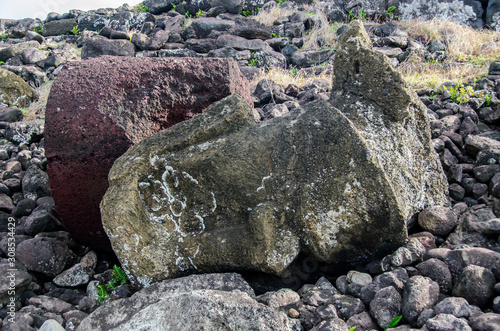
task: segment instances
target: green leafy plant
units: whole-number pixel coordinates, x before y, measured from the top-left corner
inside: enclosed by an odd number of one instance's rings
[[[192,18],[192,16],[190,12],[188,11],[186,11],[182,14],[186,17],[184,18]]]
[[[485,97],[485,104],[487,107],[491,105],[492,96],[491,94],[487,94]],[[0,64],[1,66],[1,62]]]
[[[354,326],[350,328],[349,327],[348,331],[354,331],[356,328],[356,326]]]
[[[39,26],[34,28],[34,31],[39,34],[42,34],[43,32],[43,24],[41,23],[39,23]]]
[[[271,33],[271,37],[274,38],[281,38],[281,36],[277,34],[273,33]]]
[[[385,329],[388,330],[386,329],[394,328],[398,325],[402,318],[402,315],[400,315],[394,318],[390,321]]]
[[[364,8],[360,8],[357,13],[357,14],[354,13],[349,11],[348,14],[349,15],[348,20],[349,22],[355,19],[359,18],[366,19],[364,20],[368,19],[368,17],[367,13],[366,13]]]
[[[75,35],[79,35],[80,33],[80,31],[78,29],[78,25],[77,25],[70,31],[71,33],[71,34]]]
[[[138,11],[141,12],[149,12],[149,8],[141,3],[140,2],[137,6]]]
[[[358,12],[358,17],[360,17],[366,20],[367,18],[368,20],[368,16],[367,13],[366,13],[364,8],[361,8]]]
[[[0,61],[0,66],[4,64],[6,63],[4,61]]]
[[[248,61],[248,65],[251,66],[257,66],[258,62],[258,60],[256,59],[251,59]]]
[[[107,283],[103,285],[101,284],[97,286],[98,296],[97,303],[101,303],[109,297],[109,293],[119,286],[126,284],[128,282],[128,278],[124,271],[120,266],[114,265],[111,280]]]
[[[175,11],[176,7],[177,6],[173,3],[171,3],[172,7],[171,11]]]
[[[287,2],[287,0],[275,0],[276,3],[280,6]]]
[[[298,72],[297,68],[293,68],[292,71],[292,76],[296,76],[298,73]]]
[[[3,32],[1,33],[0,34],[0,39],[4,40],[4,39],[8,38],[8,37],[7,33]]]
[[[249,9],[242,10],[238,13],[241,15],[248,17],[257,15],[260,10],[260,7],[257,7],[251,10]]]
[[[386,13],[392,16],[394,15],[394,10],[397,8],[394,6],[389,7],[386,11]]]
[[[474,89],[470,86],[464,87],[461,83],[450,88],[449,93],[450,91],[451,98],[453,101],[460,104],[465,103],[469,101],[471,97],[473,97],[475,93]]]
[[[199,9],[197,13],[195,15],[196,18],[198,18],[202,16],[205,12],[206,11],[204,11],[200,9]]]

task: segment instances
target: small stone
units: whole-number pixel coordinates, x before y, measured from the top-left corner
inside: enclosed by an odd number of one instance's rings
[[[281,289],[276,292],[273,292],[268,299],[267,303],[269,307],[278,309],[280,308],[284,308],[288,306],[294,305],[300,302],[300,297],[298,293],[290,289]]]
[[[421,227],[425,230],[435,235],[444,236],[448,234],[457,226],[458,220],[456,214],[450,209],[445,207],[437,206],[426,208],[426,209],[419,214],[418,218],[418,222]]]
[[[351,271],[348,272],[347,276],[347,280],[349,283],[353,283],[361,286],[365,286],[369,284],[374,280],[372,278],[369,274],[351,270]]]
[[[361,313],[353,316],[349,318],[346,322],[348,328],[351,328],[356,327],[357,329],[364,330],[376,330],[379,326],[374,322],[372,318],[368,312],[363,312]]]
[[[499,329],[500,321],[500,314],[490,313],[485,313],[471,321],[473,330],[478,331],[498,331],[500,328]]]
[[[15,206],[11,198],[7,195],[2,193],[1,195],[0,193],[0,211],[5,211],[3,212],[11,213],[15,208]]]
[[[66,287],[75,287],[87,284],[90,280],[90,276],[85,269],[79,262],[69,269],[64,271],[53,279],[53,281],[56,285]]]
[[[65,266],[68,259],[69,247],[63,242],[55,239],[44,237],[36,237],[38,238],[29,239],[22,242],[17,246],[16,253],[16,259],[23,263],[29,270],[39,272],[49,277],[53,277],[60,273]]]
[[[296,309],[292,308],[291,307],[288,311],[288,315],[290,318],[294,318],[295,319],[299,318],[300,314],[299,313]]]
[[[439,285],[429,278],[421,276],[413,276],[405,285],[403,295],[402,316],[412,325],[416,325],[417,318],[424,309],[432,308],[438,300],[439,292]]]
[[[335,295],[331,298],[331,302],[335,307],[339,318],[346,320],[353,316],[362,312],[366,310],[364,304],[360,299],[349,296],[343,295]]]
[[[386,328],[390,321],[401,314],[402,304],[402,300],[401,296],[398,292],[394,287],[390,286],[382,289],[376,293],[375,297],[370,303],[370,314],[374,317],[378,324],[382,328]]]
[[[49,319],[45,321],[39,329],[39,331],[66,331],[57,321],[52,319]]]
[[[495,284],[495,278],[492,272],[485,268],[475,265],[469,265],[463,269],[462,273],[455,285],[452,292],[454,296],[465,298],[469,303],[481,307],[485,305],[493,294],[493,288]]]
[[[447,293],[451,290],[452,286],[452,277],[447,265],[442,261],[435,258],[431,258],[417,265],[416,267],[423,276],[428,277],[437,283],[438,283],[441,293]]]
[[[339,318],[335,318],[337,319],[328,319],[330,320],[320,322],[318,325],[311,329],[311,331],[322,331],[343,330],[347,330],[347,326],[345,322],[341,319]]]
[[[331,319],[338,318],[335,306],[331,304],[327,304],[329,305],[322,306],[317,309],[316,312],[318,315],[322,320],[326,320]]]
[[[450,314],[438,314],[438,315],[428,320],[427,321],[424,326],[424,329],[430,331],[454,331],[458,330],[467,331],[472,331],[472,328],[468,325],[467,320],[462,318],[458,318]]]
[[[48,175],[39,168],[35,166],[30,166],[27,170],[25,175],[22,181],[22,185],[24,198],[28,198],[36,201],[39,197],[50,196],[50,188],[48,180]]]
[[[469,303],[464,298],[458,297],[450,297],[446,298],[437,304],[434,308],[435,314],[450,314],[458,318],[464,318],[468,319],[471,314],[471,309]]]

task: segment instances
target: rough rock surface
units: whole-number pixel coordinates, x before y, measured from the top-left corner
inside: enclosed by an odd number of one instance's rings
[[[117,160],[110,172],[110,187],[101,204],[103,224],[118,257],[137,283],[147,284],[152,281],[179,276],[193,271],[202,272],[245,270],[281,275],[300,252],[310,252],[315,260],[324,264],[358,262],[382,255],[403,244],[406,239],[406,220],[423,206],[445,203],[443,173],[426,134],[426,121],[411,115],[420,109],[407,108],[412,98],[406,94],[407,104],[393,104],[408,115],[400,118],[394,113],[378,115],[381,122],[389,122],[393,130],[385,129],[385,140],[373,136],[374,141],[388,143],[388,138],[404,137],[400,131],[416,140],[410,154],[385,153],[369,143],[355,125],[359,121],[363,130],[363,118],[355,118],[355,124],[326,101],[310,103],[283,116],[257,125],[253,124],[251,108],[239,97],[232,96],[211,106],[201,115],[142,141]],[[367,35],[355,24],[346,34],[359,41]],[[395,189],[404,181],[421,184],[404,191]],[[394,117],[409,123],[406,127],[397,123]],[[406,90],[396,84],[394,88],[402,93]],[[384,169],[381,164],[395,166]]]
[[[37,99],[37,95],[34,89],[27,84],[24,80],[15,74],[9,71],[0,68],[0,106],[13,106],[23,108],[33,100]]]
[[[399,15],[401,19],[414,19],[429,20],[433,18],[436,18],[444,20],[450,20],[465,25],[471,25],[477,28],[481,28],[484,23],[482,18],[484,10],[481,3],[488,2],[483,0],[473,1],[475,0],[400,0],[398,6]]]
[[[178,330],[182,329],[203,330],[240,329],[263,330],[291,330],[292,323],[285,314],[257,302],[253,291],[239,274],[205,274],[191,276],[157,283],[136,293],[132,297],[112,302],[99,308],[93,313],[83,320],[78,329],[82,331],[91,330],[135,330],[139,329],[158,330]]]
[[[332,87],[332,104],[351,120],[368,145],[366,158],[374,156],[385,170],[385,174],[392,185],[404,218],[407,220],[429,205],[447,205],[447,198],[443,192],[447,192],[447,181],[442,170],[440,162],[432,146],[425,106],[418,99],[415,93],[408,88],[401,75],[393,69],[385,56],[374,52],[369,38],[361,22],[355,21],[342,35],[335,60],[335,71]]]
[[[74,62],[58,76],[52,88],[47,105],[45,139],[50,183],[57,210],[65,227],[80,241],[90,246],[109,249],[109,244],[101,225],[98,205],[108,186],[107,175],[112,163],[132,145],[160,130],[191,117],[202,111],[213,102],[233,93],[238,93],[251,103],[247,81],[240,73],[235,62],[229,59],[126,58],[105,56],[98,58]]]

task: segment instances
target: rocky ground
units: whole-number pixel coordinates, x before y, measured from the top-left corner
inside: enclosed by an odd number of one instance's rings
[[[105,317],[134,306],[118,329],[137,328],[141,316],[147,321],[147,309],[175,310],[167,302],[182,302],[195,313],[202,316],[218,310],[237,317],[226,328],[247,318],[241,311],[246,311],[253,321],[249,329],[344,330],[356,326],[356,330],[383,329],[392,320],[401,315],[398,330],[416,329],[435,330],[500,330],[500,134],[497,129],[500,122],[500,63],[493,61],[486,78],[457,87],[458,82],[449,82],[438,88],[427,88],[416,91],[427,108],[434,148],[439,155],[449,183],[450,207],[434,207],[426,209],[409,226],[410,239],[408,243],[383,259],[353,267],[348,273],[318,275],[313,264],[304,263],[298,276],[289,288],[258,294],[237,274],[192,276],[158,283],[129,297],[136,291],[128,284],[117,286],[105,301],[98,304],[98,286],[112,281],[114,256],[79,245],[61,225],[50,194],[43,138],[43,107],[37,106],[38,114],[7,107],[0,111],[0,132],[3,136],[0,147],[1,170],[0,199],[0,306],[1,330],[35,330],[44,326],[45,330],[76,330],[82,322],[81,330],[112,329]],[[7,63],[0,68],[18,74],[33,87],[37,88],[56,77],[65,61],[100,52],[116,39],[131,42],[134,56],[173,56],[227,53],[238,61],[244,73],[250,77],[257,73],[249,61],[256,59],[258,66],[289,60],[299,68],[309,67],[311,72],[332,69],[318,64],[332,62],[333,50],[299,50],[296,44],[304,37],[309,15],[290,17],[277,26],[287,31],[299,28],[298,35],[284,33],[288,38],[272,38],[269,29],[267,43],[254,42],[246,47],[235,31],[246,31],[247,19],[226,16],[231,34],[218,33],[206,39],[216,29],[208,18],[193,22],[193,29],[167,33],[167,21],[178,27],[180,22],[169,20],[180,16],[173,13],[156,17],[148,13],[133,13],[132,17],[143,17],[141,32],[123,39],[119,24],[109,17],[129,15],[120,10],[107,12],[74,13],[48,18],[46,23],[58,22],[58,28],[67,22],[65,30],[72,30],[76,21],[82,31],[82,22],[90,21],[88,32],[79,36],[63,35],[60,30],[44,37],[33,31],[25,32],[39,26],[37,21],[17,21],[4,30],[10,34],[0,49],[0,60]],[[330,80],[316,79],[303,86],[284,86],[268,81],[260,81],[253,89],[254,104],[263,121],[280,116],[310,101],[329,98]],[[397,63],[415,47],[431,57],[446,55],[445,50],[429,45],[415,44],[392,25],[366,24],[374,27],[373,41]],[[88,43],[84,53],[81,48],[101,17],[109,18],[98,31],[103,36]],[[209,291],[210,301],[200,301],[199,291]],[[236,302],[240,310],[224,306],[223,302]],[[161,26],[160,19],[165,27],[155,31],[154,26]],[[188,33],[196,33],[187,39],[181,35]],[[151,50],[154,41],[162,45]],[[157,301],[164,304],[151,309]],[[17,249],[13,257],[13,241]],[[287,55],[286,49],[295,51]]]

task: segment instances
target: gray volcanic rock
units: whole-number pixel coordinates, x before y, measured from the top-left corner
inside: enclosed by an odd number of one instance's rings
[[[429,20],[433,18],[448,20],[464,25],[470,25],[477,28],[482,28],[484,23],[482,18],[484,10],[481,3],[486,1],[478,0],[479,1],[470,0],[400,0],[397,6],[398,16],[402,19],[410,19]],[[491,15],[487,19],[487,23],[492,22]],[[492,13],[493,9],[488,11]]]
[[[374,157],[367,154],[367,146],[347,118],[324,101],[313,103],[303,110],[298,110],[259,125],[254,125],[252,110],[239,96],[231,96],[209,107],[203,114],[142,141],[116,161],[109,175],[110,187],[101,204],[103,224],[118,257],[137,282],[145,284],[155,280],[180,276],[191,271],[206,272],[224,270],[254,270],[280,275],[306,246],[317,260],[324,263],[354,262],[382,254],[402,245],[406,237],[406,223],[388,180]]]
[[[139,329],[160,330],[200,330],[204,329],[217,330],[229,329],[274,330],[291,330],[293,323],[284,314],[257,302],[253,291],[239,274],[204,274],[169,280],[154,284],[136,293],[132,297],[111,302],[102,306],[83,320],[78,329],[79,331],[94,330],[135,330]]]
[[[426,107],[419,100],[416,94],[409,89],[400,74],[393,69],[385,56],[374,52],[369,38],[361,22],[355,21],[342,35],[335,59],[335,71],[332,87],[332,102],[355,126],[368,146],[367,153],[374,156],[383,167],[395,191],[404,218],[408,220],[417,213],[428,206],[449,204],[446,194],[448,190],[447,181],[438,158],[432,146]]]
[[[0,107],[5,106],[13,106],[22,108],[28,105],[32,101],[38,98],[36,91],[30,86],[21,78],[15,74],[7,70],[0,69]]]
[[[58,213],[62,222],[78,241],[94,247],[110,249],[108,240],[102,228],[98,206],[108,186],[106,178],[112,163],[132,145],[160,130],[200,113],[213,102],[233,93],[239,93],[249,102],[253,102],[249,94],[248,81],[243,77],[234,61],[229,59],[127,58],[106,56],[69,64],[67,70],[61,72],[55,80],[47,103],[45,141],[49,180]]]
[[[84,44],[82,49],[81,58],[84,59],[94,57],[98,57],[103,55],[124,56],[133,57],[135,53],[135,47],[133,43],[128,40],[118,40],[120,39],[112,40],[108,39],[108,38],[97,35],[91,38],[87,39]]]

